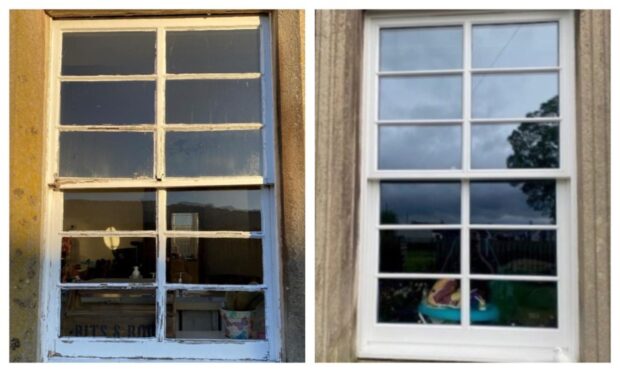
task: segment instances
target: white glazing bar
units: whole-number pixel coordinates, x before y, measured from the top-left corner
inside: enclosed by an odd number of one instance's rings
[[[183,290],[195,292],[198,291],[234,291],[255,292],[267,290],[267,286],[262,284],[256,285],[244,285],[222,284],[194,284],[172,283],[166,283],[161,285],[161,288],[164,288],[164,292],[170,290]]]
[[[167,73],[163,76],[168,80],[229,80],[252,79],[257,79],[261,78],[261,73],[189,73],[175,74]]]
[[[464,328],[468,328],[470,325],[470,298],[471,284],[469,280],[470,266],[470,242],[469,238],[470,234],[470,230],[468,226],[470,219],[470,184],[468,180],[463,180],[461,186],[461,220],[463,227],[461,230],[461,239],[460,243],[461,249],[461,258],[460,262],[462,278],[460,285],[461,293],[461,324]],[[465,28],[469,28],[468,24]]]
[[[75,132],[79,131],[100,132],[151,132],[156,130],[156,126],[151,123],[144,123],[146,124],[118,125],[113,124],[91,125],[61,125],[57,128],[62,132]]]
[[[258,239],[263,238],[263,233],[259,231],[250,232],[244,231],[175,231],[169,230],[162,233],[166,237],[187,237],[210,238],[228,238],[251,239]]]
[[[379,279],[460,279],[463,277],[461,274],[445,273],[438,274],[436,273],[378,273],[374,276]]]
[[[460,74],[464,73],[462,69],[449,69],[445,70],[422,70],[400,71],[378,71],[376,75],[380,77],[385,76],[417,76],[450,75]]]
[[[156,135],[155,158],[154,156],[156,171],[155,169],[156,178],[160,180],[165,176],[165,133],[163,127],[165,123],[165,114],[166,110],[165,105],[165,96],[166,82],[165,78],[166,68],[166,56],[165,31],[163,27],[159,27],[157,30],[157,61],[156,65],[157,71],[156,113],[156,124],[157,130]]]
[[[563,118],[556,116],[548,116],[546,117],[535,117],[523,118],[525,117],[517,118],[471,118],[471,122],[478,124],[484,124],[489,123],[493,124],[502,123],[521,123],[525,122],[529,123],[534,122],[560,122]]]
[[[462,225],[458,224],[426,224],[414,225],[404,224],[402,225],[377,225],[377,228],[381,230],[443,230],[456,229],[460,229]]]
[[[527,73],[552,72],[556,72],[560,71],[560,67],[552,66],[546,67],[525,67],[497,68],[472,68],[471,71],[473,73],[486,73],[484,74],[501,73],[503,74],[508,73],[512,74]]]
[[[220,124],[171,124],[162,126],[166,132],[175,131],[184,131],[182,132],[198,131],[202,132],[209,131],[226,131],[249,130],[259,130],[264,127],[262,123],[222,123]]]
[[[465,21],[463,27],[463,63],[464,67],[462,99],[463,119],[464,117],[462,135],[462,167],[465,171],[469,171],[471,168],[471,114],[472,110],[471,87],[471,48],[471,22]]]
[[[500,230],[555,230],[558,228],[557,225],[518,225],[514,224],[510,225],[506,224],[492,224],[494,225],[486,224],[471,224],[469,229]]]
[[[470,274],[469,277],[473,280],[491,280],[514,281],[539,281],[552,282],[558,280],[558,276],[551,276],[529,275],[502,275],[480,274]]]
[[[82,289],[95,290],[118,289],[128,290],[131,289],[135,290],[138,289],[150,289],[152,290],[157,288],[157,284],[154,280],[154,282],[124,282],[120,283],[106,282],[88,282],[66,283],[62,283],[58,286],[63,289]]]
[[[155,81],[157,77],[156,75],[96,75],[64,76],[60,75],[59,78],[61,82],[93,82],[100,81],[104,82],[111,81]]]
[[[166,280],[166,247],[167,241],[164,232],[166,229],[166,189],[161,189],[157,191],[157,205],[156,205],[158,238],[157,241],[156,269],[157,291],[157,299],[156,337],[158,341],[163,341],[165,337],[165,333],[166,327],[165,323],[166,319],[166,290],[165,286]]]
[[[376,124],[381,125],[401,125],[422,124],[460,124],[462,121],[462,119],[414,119],[416,120],[410,119],[412,120],[380,120],[376,121]]]
[[[88,231],[78,231],[73,230],[69,231],[62,231],[58,234],[63,237],[104,237],[108,236],[129,237],[157,237],[158,233],[155,231],[94,231],[96,230]]]

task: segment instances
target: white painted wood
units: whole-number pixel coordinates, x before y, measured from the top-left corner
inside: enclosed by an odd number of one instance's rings
[[[385,180],[460,180],[464,179],[477,180],[510,180],[533,179],[568,179],[572,176],[568,171],[560,169],[537,169],[533,170],[517,169],[503,169],[499,170],[472,170],[468,171],[462,170],[405,170],[401,171],[389,170],[382,170],[371,172],[367,178],[374,181]]]
[[[82,189],[121,188],[172,188],[205,187],[236,186],[260,186],[265,184],[262,176],[234,176],[230,177],[208,177],[186,178],[167,177],[159,180],[148,178],[124,179],[119,178],[111,179],[69,178],[62,178],[50,184],[50,187],[61,190]]]
[[[280,255],[277,228],[275,188],[275,133],[271,38],[269,17],[260,16],[167,18],[52,21],[49,74],[48,127],[45,185],[46,205],[45,222],[42,296],[40,357],[42,361],[167,360],[176,359],[192,361],[229,360],[277,361],[281,359],[281,294]],[[193,292],[216,291],[247,291],[264,293],[266,305],[266,340],[171,340],[165,338],[166,294],[170,289]],[[156,334],[154,338],[135,339],[60,337],[60,291],[78,289],[101,290],[156,289]],[[224,130],[263,130],[263,175],[222,177],[165,177],[165,131],[219,131]],[[166,244],[169,237],[262,239],[264,283],[247,285],[225,285],[166,283]],[[59,135],[60,131],[141,132],[153,132],[155,137],[154,156],[154,177],[129,179],[109,178],[58,178]],[[105,236],[156,237],[158,242],[156,273],[156,282],[60,283],[60,255],[62,237],[101,237]],[[165,82],[177,79],[261,79],[263,106],[263,123],[179,124],[166,125],[165,120]],[[148,80],[157,81],[156,122],[136,125],[90,125],[78,126],[59,125],[59,94],[61,81],[125,81]],[[60,76],[62,32],[94,31],[109,32],[122,30],[157,32],[157,69],[154,75]],[[261,46],[261,72],[244,74],[166,74],[165,33],[171,30],[211,30],[254,29],[260,28]],[[262,187],[261,211],[263,231],[167,231],[166,190],[173,188],[210,188],[231,186]],[[63,190],[80,189],[119,189],[124,188],[152,188],[157,190],[157,229],[153,231],[62,231]]]
[[[491,68],[471,68],[470,71],[473,74],[493,74],[497,73],[506,74],[534,73],[539,72],[556,72],[560,71],[560,66],[550,66],[548,67],[521,67],[499,68],[495,67]]]
[[[497,11],[466,11],[368,12],[364,29],[365,34],[362,118],[362,151],[360,219],[357,342],[357,356],[364,358],[382,358],[459,361],[556,361],[557,348],[562,349],[571,360],[578,360],[577,223],[574,211],[576,205],[574,111],[574,17],[571,11]],[[377,169],[377,128],[381,125],[432,125],[459,124],[462,120],[411,120],[379,121],[377,117],[378,108],[377,77],[387,75],[378,72],[378,32],[383,27],[439,26],[444,25],[464,25],[464,65],[462,70],[451,72],[464,74],[463,169],[453,170],[386,171]],[[448,277],[460,279],[462,293],[469,293],[469,279],[557,282],[558,286],[558,328],[543,328],[482,326],[469,324],[469,298],[462,300],[462,325],[394,324],[377,323],[377,278],[397,278],[418,279]],[[470,170],[471,124],[555,122],[560,124],[560,153],[561,163],[559,169],[518,169]],[[471,73],[517,73],[558,71],[560,79],[560,117],[546,118],[471,119]],[[471,26],[480,24],[517,23],[554,21],[559,23],[560,64],[553,67],[471,69]],[[557,230],[557,276],[471,274],[469,268],[469,237],[471,229],[512,230]],[[522,179],[556,179],[557,221],[556,225],[474,225],[469,222],[469,184],[477,180],[517,180]],[[378,230],[407,229],[412,230],[457,228],[461,230],[461,272],[456,274],[378,273]],[[379,220],[379,185],[381,180],[446,180],[461,181],[461,223],[452,225],[380,225]],[[421,74],[432,74],[430,70]]]
[[[457,75],[463,73],[463,69],[449,69],[445,70],[422,70],[400,71],[378,71],[377,74],[379,77],[386,76],[412,76],[447,75]]]

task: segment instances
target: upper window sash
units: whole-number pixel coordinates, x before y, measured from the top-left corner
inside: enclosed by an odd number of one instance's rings
[[[365,163],[368,179],[463,179],[540,178],[569,179],[574,169],[574,129],[571,124],[574,120],[574,97],[570,67],[566,64],[573,52],[571,43],[566,36],[569,25],[561,20],[557,12],[488,12],[484,14],[473,14],[470,10],[447,15],[443,12],[429,12],[426,16],[417,11],[409,17],[401,12],[388,14],[370,13],[366,28],[366,43],[364,90],[365,99],[369,104],[364,105],[364,116],[368,122],[365,144],[369,157]],[[472,163],[471,142],[471,126],[495,123],[521,123],[526,122],[541,122],[559,125],[559,163],[557,167],[536,169],[487,169],[475,168]],[[480,26],[510,24],[528,24],[558,21],[558,49],[557,64],[544,62],[542,66],[510,67],[487,67],[473,68],[472,63],[472,25]],[[482,76],[512,76],[531,73],[548,74],[557,74],[560,111],[557,116],[547,116],[540,118],[522,116],[518,117],[475,117],[472,111],[472,97],[471,92],[474,78]],[[380,150],[378,141],[380,128],[414,125],[422,125],[427,127],[457,125],[462,128],[461,149],[461,167],[456,169],[381,169],[379,164]],[[454,117],[397,119],[381,117],[380,89],[382,79],[400,78],[461,77],[460,90],[462,113]],[[462,28],[462,65],[440,66],[435,69],[422,66],[418,70],[405,67],[401,70],[382,68],[380,49],[381,39],[380,30],[395,30],[413,27],[428,28]]]
[[[210,186],[233,185],[272,185],[274,181],[275,147],[273,84],[271,38],[266,22],[269,18],[261,16],[237,16],[232,17],[169,19],[90,20],[86,21],[55,21],[51,43],[53,54],[50,60],[51,76],[49,90],[52,94],[49,109],[49,137],[54,139],[49,146],[48,167],[54,171],[48,173],[47,184],[55,188],[90,187],[177,187],[201,185]],[[138,73],[97,75],[79,74],[62,74],[63,34],[92,32],[102,33],[131,32],[154,32],[156,37],[154,72],[145,74]],[[166,40],[167,32],[208,31],[257,31],[258,72],[185,73],[192,68],[177,68],[173,71],[167,71]],[[153,92],[155,103],[153,122],[149,123],[96,124],[74,125],[61,124],[61,88],[77,87],[86,82],[97,84],[106,83],[154,84]],[[256,82],[256,108],[260,113],[256,120],[236,123],[180,123],[175,119],[167,123],[165,110],[166,102],[166,84],[172,90],[192,81],[201,82]],[[214,139],[233,136],[247,138],[252,133],[259,133],[255,141],[262,163],[259,173],[236,175],[198,175],[194,177],[167,175],[165,167],[166,141],[171,147],[175,138],[186,134],[195,139],[191,133],[207,136]],[[108,136],[124,136],[129,142],[134,137],[152,137],[150,148],[143,148],[143,154],[153,167],[152,173],[127,177],[75,177],[68,174],[62,175],[59,170],[61,143],[61,136],[67,141],[73,136],[75,145],[83,142],[82,137],[99,133]],[[231,151],[248,147],[235,145]],[[77,97],[84,96],[76,91]],[[249,70],[242,66],[239,70]]]

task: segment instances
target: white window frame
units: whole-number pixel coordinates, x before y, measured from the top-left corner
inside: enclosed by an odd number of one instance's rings
[[[275,119],[271,19],[269,15],[245,16],[87,20],[55,20],[51,22],[48,97],[44,216],[43,265],[41,292],[41,308],[40,319],[41,339],[39,354],[43,361],[92,360],[171,360],[248,360],[281,361],[281,298],[280,249],[276,203],[278,199]],[[189,340],[165,338],[165,316],[166,290],[185,289],[193,291],[260,291],[265,295],[265,340]],[[62,288],[81,289],[102,289],[157,288],[156,332],[154,338],[126,338],[60,337],[60,293]],[[109,235],[151,237],[158,239],[156,284],[115,283],[103,286],[95,283],[60,283],[60,267],[61,237],[68,236],[100,237]],[[167,238],[176,236],[212,238],[233,238],[262,239],[263,284],[254,285],[166,284],[165,264]],[[165,131],[214,131],[219,130],[262,130],[262,176],[201,177],[165,177]],[[58,178],[60,131],[71,131],[83,129],[101,132],[152,132],[154,136],[154,178]],[[196,124],[165,124],[165,81],[172,79],[242,79],[261,79],[262,123]],[[156,81],[156,123],[144,125],[121,125],[63,126],[59,124],[60,88],[61,81]],[[166,225],[166,189],[182,187],[237,186],[261,187],[261,220],[262,232],[208,231],[182,232],[168,231]],[[150,75],[61,76],[62,33],[67,32],[90,31],[111,32],[139,31],[155,31],[157,36],[157,57],[155,73]],[[260,34],[260,73],[236,73],[166,74],[165,36],[166,30],[223,30],[258,29]],[[82,231],[77,234],[64,232],[62,226],[63,190],[99,188],[120,190],[130,188],[155,188],[157,201],[156,230],[120,232]]]
[[[420,11],[414,12],[369,12],[365,19],[364,34],[361,174],[358,286],[357,356],[363,358],[469,361],[540,361],[577,360],[579,355],[578,324],[577,218],[575,117],[574,16],[572,11]],[[460,326],[411,324],[377,323],[378,278],[383,277],[414,278],[462,278],[461,291],[469,294],[469,278],[482,277],[489,280],[494,277],[469,274],[469,180],[498,180],[502,179],[556,179],[557,276],[558,290],[558,329],[518,328],[494,326],[473,326],[469,324],[469,296],[462,296],[461,310],[463,321]],[[462,68],[446,71],[417,71],[397,74],[411,76],[442,72],[463,73],[463,119],[437,121],[462,124],[462,170],[379,170],[377,166],[378,152],[378,127],[383,124],[378,117],[378,76],[391,74],[379,72],[378,36],[380,28],[463,25],[464,64]],[[559,72],[560,116],[554,120],[560,125],[560,164],[558,169],[531,169],[472,170],[470,165],[471,101],[470,92],[472,72],[505,72],[555,71]],[[461,274],[379,274],[379,185],[381,180],[448,180],[461,181],[461,223],[457,225],[421,225],[416,228],[433,229],[457,227],[461,229]],[[471,69],[471,24],[527,23],[544,21],[558,21],[559,55],[558,68]],[[473,225],[479,228],[524,228],[516,225]],[[400,124],[428,123],[434,120],[406,120]],[[514,122],[514,119],[490,119],[489,122]],[[398,228],[415,229],[416,225],[398,225]],[[527,227],[549,229],[549,225]],[[530,276],[529,280],[536,279],[544,277]],[[400,123],[388,121],[392,125]]]

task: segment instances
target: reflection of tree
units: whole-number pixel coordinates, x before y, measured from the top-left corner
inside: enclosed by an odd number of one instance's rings
[[[557,168],[559,159],[559,128],[557,124],[539,122],[533,123],[522,122],[507,138],[513,149],[513,154],[508,157],[507,162],[508,168]],[[527,197],[527,202],[533,209],[542,212],[555,221],[555,181],[527,181],[512,183],[514,187],[519,187]],[[557,116],[559,112],[559,97],[557,95],[542,104],[538,110],[526,114],[527,118]]]

